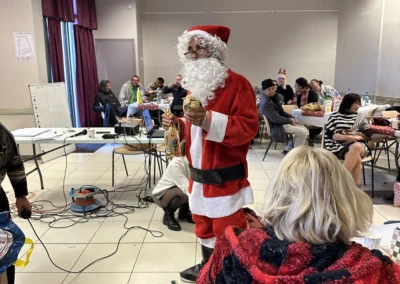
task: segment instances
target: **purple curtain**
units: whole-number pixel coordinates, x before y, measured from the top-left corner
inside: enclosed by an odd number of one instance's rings
[[[49,46],[50,56],[53,79],[53,82],[64,82],[65,80],[64,72],[63,57],[62,43],[61,28],[61,21],[53,18],[48,18],[48,24]]]
[[[96,59],[93,35],[92,31],[93,30],[76,25],[75,24],[74,29],[76,56],[76,69],[77,91],[77,96],[81,127],[91,127],[100,126],[100,117],[93,110],[93,102],[98,89],[98,80]]]
[[[42,0],[42,10],[43,16],[60,20],[64,22],[74,22],[75,20],[74,10],[73,5],[73,0]]]
[[[98,29],[97,28],[97,20],[96,11],[95,0],[76,0],[78,25],[87,28],[94,30]]]

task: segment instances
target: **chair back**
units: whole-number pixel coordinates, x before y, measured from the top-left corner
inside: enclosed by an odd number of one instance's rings
[[[399,113],[397,111],[393,110],[394,111],[382,111],[382,117],[387,118],[397,118]]]
[[[321,147],[323,150],[324,148],[325,139],[326,125],[327,125],[326,122],[323,126],[322,134]]]
[[[282,105],[283,110],[287,113],[290,114],[292,114],[292,112],[294,109],[298,109],[298,106],[296,105]]]
[[[263,115],[263,117],[265,124],[266,128],[266,132],[268,135],[269,137],[270,135],[271,130],[269,122],[265,115]]]

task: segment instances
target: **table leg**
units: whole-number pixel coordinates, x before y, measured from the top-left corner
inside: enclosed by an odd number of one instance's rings
[[[42,175],[40,168],[37,161],[36,149],[35,144],[31,144],[33,145],[33,150],[34,160],[36,167],[37,170],[39,175],[41,185],[41,189],[44,189],[44,187]]]

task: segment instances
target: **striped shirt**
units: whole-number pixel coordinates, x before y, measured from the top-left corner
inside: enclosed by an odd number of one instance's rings
[[[361,132],[367,136],[370,136],[369,126],[368,122],[362,113],[352,113],[344,114],[337,112],[330,114],[326,127],[325,136],[325,143],[324,148],[334,153],[338,152],[345,147],[344,142],[346,141],[341,141],[333,140],[333,134],[343,134],[343,131],[348,130],[352,130],[356,131]]]

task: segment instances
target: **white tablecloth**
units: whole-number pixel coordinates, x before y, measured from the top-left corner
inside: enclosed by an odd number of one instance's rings
[[[328,122],[329,117],[332,113],[325,113],[323,117],[303,116],[302,114],[302,110],[300,109],[296,109],[292,111],[292,114],[296,121],[301,124],[309,125],[313,126],[322,127]],[[388,105],[373,105],[361,107],[359,108],[358,112],[365,113],[363,114],[367,113],[373,109],[377,107],[379,108],[375,111],[375,116],[380,116],[382,111],[383,111],[390,107],[390,105],[386,104]]]
[[[172,98],[169,98],[169,103],[164,103],[158,104],[156,102],[146,103],[142,103],[145,104],[156,104],[158,105],[158,109],[163,111],[170,108],[172,104],[173,100]],[[138,112],[138,103],[133,103],[128,106],[127,115],[127,117]],[[165,99],[161,100],[164,101],[164,100]]]

